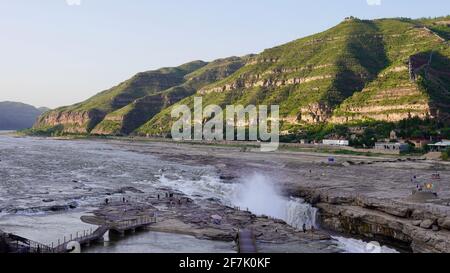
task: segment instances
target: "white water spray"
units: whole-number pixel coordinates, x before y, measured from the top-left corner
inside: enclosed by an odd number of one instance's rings
[[[250,176],[242,178],[242,183],[236,184],[227,184],[222,182],[219,178],[208,176],[204,176],[198,180],[190,180],[180,176],[176,179],[169,179],[164,175],[160,176],[159,181],[162,185],[171,187],[180,190],[193,198],[217,198],[225,204],[239,207],[244,210],[248,210],[257,215],[264,215],[283,220],[288,224],[297,229],[302,230],[304,224],[306,229],[317,228],[317,224],[318,210],[299,198],[289,198],[283,197],[273,180],[266,176],[256,173]],[[343,251],[349,253],[392,253],[397,251],[384,246],[378,247],[360,240],[335,236],[333,239],[338,247]]]
[[[382,253],[399,253],[394,249],[381,245],[377,242],[365,242],[361,240],[351,238],[347,238],[338,236],[334,236],[333,238],[337,244],[339,248],[343,250],[346,253],[369,253],[373,254]]]
[[[232,203],[238,206],[242,209],[246,209],[258,215],[264,215],[283,220],[290,225],[297,229],[303,229],[303,225],[307,229],[311,229],[312,227],[316,227],[317,209],[306,203],[302,199],[296,198],[289,199],[282,196],[276,186],[276,184],[267,177],[260,174],[253,174],[251,177],[245,178],[242,184],[236,188],[232,199]]]

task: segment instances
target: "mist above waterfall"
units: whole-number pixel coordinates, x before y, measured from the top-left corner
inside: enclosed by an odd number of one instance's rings
[[[248,209],[254,213],[260,215],[265,215],[281,219],[283,219],[285,215],[285,205],[286,201],[280,194],[274,183],[272,183],[267,177],[256,173],[248,177],[243,178],[242,184],[237,188],[232,200],[234,204],[244,209]]]
[[[267,176],[257,173],[256,173],[248,177],[244,177],[240,186],[236,188],[231,201],[242,209],[246,209],[258,215],[264,215],[283,220],[287,222],[290,225],[298,229],[302,229],[304,224],[307,229],[310,229],[316,226],[317,209],[306,203],[302,199],[296,198],[289,198],[283,197],[278,188],[275,180]]]

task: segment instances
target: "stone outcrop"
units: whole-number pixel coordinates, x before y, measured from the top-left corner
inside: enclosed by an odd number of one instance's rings
[[[430,118],[434,118],[431,113],[430,106],[426,104],[409,104],[405,105],[399,104],[401,105],[381,106],[371,106],[356,108],[352,108],[348,110],[351,111],[351,115],[345,116],[335,116],[330,119],[331,123],[344,124],[352,121],[367,120],[374,120],[390,122],[397,122],[402,120],[409,119],[416,117],[423,119]]]
[[[261,79],[262,75],[253,75],[243,79],[239,79],[231,83],[222,86],[216,87],[209,89],[208,88],[202,89],[197,93],[204,95],[212,93],[216,93],[227,92],[239,89],[248,89],[256,87],[262,87],[266,88],[302,84],[326,79],[330,79],[334,76],[330,75],[322,75],[307,77],[299,77],[283,79],[284,78],[273,78]]]
[[[63,132],[68,133],[79,133],[84,134],[89,133],[93,126],[103,119],[106,114],[100,111],[92,111],[66,112],[52,111],[46,114],[39,119],[35,125],[36,128],[45,127],[61,127]]]
[[[298,121],[309,123],[315,123],[324,122],[328,120],[332,112],[332,108],[327,105],[322,103],[314,103],[300,109],[300,114],[298,117]]]
[[[332,193],[327,191],[315,190],[308,188],[303,188],[296,194],[315,204],[321,211],[321,223],[323,227],[350,234],[372,238],[390,243],[396,245],[401,248],[411,248],[412,252],[433,253],[439,252],[446,253],[450,251],[450,208],[446,207],[436,208],[432,209],[428,206],[422,204],[398,202],[392,200],[368,197],[361,195],[357,196],[351,195],[343,195],[336,192]]]

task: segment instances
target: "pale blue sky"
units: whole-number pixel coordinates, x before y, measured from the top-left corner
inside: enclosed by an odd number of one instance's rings
[[[316,0],[312,1],[292,0],[98,0],[81,0],[81,5],[68,5],[65,0],[0,0],[0,101],[7,100],[19,101],[39,106],[57,107],[81,101],[128,78],[137,72],[168,66],[174,66],[197,59],[209,61],[217,58],[254,53],[334,26],[346,16],[353,15],[361,18],[402,17],[432,17],[450,14],[450,0],[381,0],[381,5],[368,5],[367,1],[376,2],[380,0]]]

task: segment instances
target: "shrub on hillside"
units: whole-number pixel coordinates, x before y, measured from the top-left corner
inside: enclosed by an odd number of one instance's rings
[[[442,153],[442,160],[447,161],[449,161],[450,159],[450,148],[448,148],[443,152]]]

